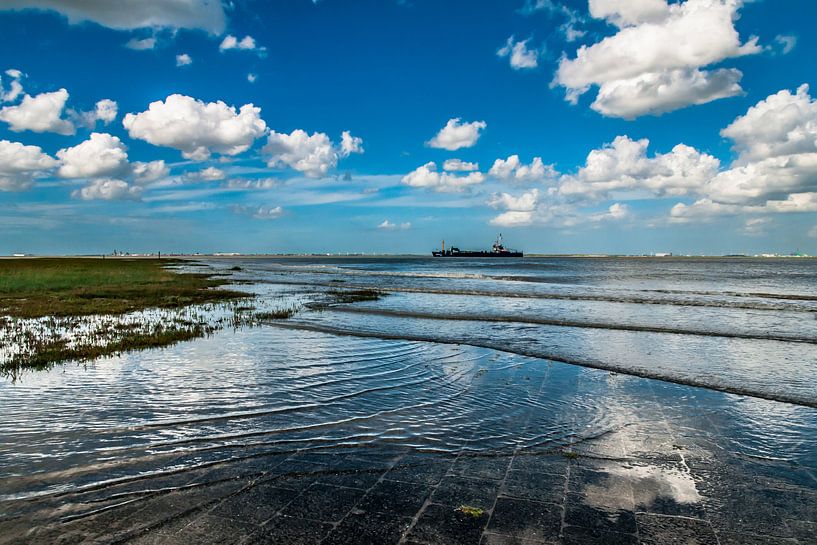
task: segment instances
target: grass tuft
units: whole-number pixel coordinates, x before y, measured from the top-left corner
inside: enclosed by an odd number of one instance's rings
[[[485,512],[483,508],[465,505],[461,505],[455,510],[458,512],[469,517],[478,518],[482,517]]]
[[[272,320],[287,319],[293,316],[297,312],[296,308],[292,307],[285,308],[277,309],[271,311],[256,313],[254,316],[256,319],[261,321],[268,320]]]
[[[44,341],[34,346],[32,353],[20,354],[5,363],[1,369],[4,374],[14,374],[23,368],[38,370],[46,370],[58,363],[71,360],[76,361],[89,361],[105,356],[118,354],[128,351],[137,351],[168,346],[184,341],[202,337],[212,332],[212,329],[203,324],[195,324],[191,326],[157,326],[149,331],[127,331],[111,342],[101,344],[91,340],[72,346],[64,339]]]
[[[379,300],[384,294],[378,290],[370,289],[363,289],[359,290],[335,290],[328,292],[338,303],[351,303],[358,302]]]

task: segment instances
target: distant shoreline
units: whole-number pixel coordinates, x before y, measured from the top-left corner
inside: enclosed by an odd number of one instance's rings
[[[0,255],[0,260],[18,260],[60,258],[109,259],[181,259],[185,260],[208,259],[222,260],[239,259],[390,259],[418,259],[467,260],[476,258],[433,258],[430,254],[228,254],[166,254],[162,253],[161,256],[141,254],[131,255],[107,255],[97,254],[75,255]],[[668,260],[709,259],[761,259],[765,260],[800,259],[817,259],[817,256],[807,255],[800,256],[774,255],[668,255],[664,256],[652,255],[606,254],[545,254],[531,253],[522,258],[507,258],[511,259],[542,258],[598,259],[645,259]]]

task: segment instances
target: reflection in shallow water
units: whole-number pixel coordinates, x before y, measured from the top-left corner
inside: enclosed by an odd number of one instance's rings
[[[291,324],[374,335],[349,336],[272,326],[220,331],[211,337],[159,350],[65,366],[0,384],[0,527],[37,524],[64,533],[54,520],[82,524],[88,536],[130,531],[168,516],[184,517],[178,506],[228,504],[265,483],[288,501],[268,517],[299,518],[310,501],[310,491],[336,486],[355,501],[319,517],[336,529],[341,516],[363,510],[364,495],[416,497],[404,515],[416,519],[406,535],[438,535],[446,516],[462,503],[474,502],[491,513],[478,530],[502,536],[546,536],[545,522],[557,521],[556,537],[593,530],[626,534],[655,531],[664,516],[706,522],[707,531],[750,533],[795,539],[817,520],[817,410],[806,406],[814,397],[811,344],[536,324],[433,320],[339,312],[329,309],[300,312]],[[631,303],[506,301],[426,297],[411,293],[364,304],[369,308],[439,311],[459,301],[473,310],[632,324],[673,324],[702,328],[710,322],[737,332],[754,333],[773,324],[786,334],[814,335],[813,323],[796,330],[790,313],[732,321],[739,309],[705,310],[698,322],[687,307],[652,305],[641,316]],[[537,352],[616,365],[623,370],[755,391],[768,397],[797,397],[803,405],[736,395],[516,354]],[[321,300],[324,289],[265,283],[248,287],[261,292],[258,305],[285,296]],[[661,288],[657,279],[629,278],[615,268],[614,289]],[[242,275],[283,275],[261,264],[242,264]],[[684,283],[702,292],[711,288],[686,275]],[[315,272],[287,268],[286,280]],[[582,288],[599,280],[580,269]],[[512,516],[539,504],[522,523]],[[782,294],[799,288],[796,284],[777,287]],[[446,343],[404,340],[413,336]],[[416,282],[403,273],[395,282]]]

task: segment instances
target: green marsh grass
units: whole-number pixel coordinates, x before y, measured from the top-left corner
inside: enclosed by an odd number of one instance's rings
[[[24,369],[47,369],[57,363],[70,360],[85,361],[128,351],[161,347],[208,335],[224,325],[223,320],[208,318],[218,306],[243,304],[242,309],[250,309],[247,302],[253,295],[218,287],[225,282],[206,274],[181,273],[167,269],[167,265],[192,264],[176,260],[73,258],[36,258],[32,259],[0,259],[0,339],[14,347],[0,362],[0,374],[16,376]],[[137,317],[125,315],[136,312]]]
[[[33,318],[49,316],[73,316],[95,314],[120,314],[150,308],[175,308],[242,297],[246,298],[247,294],[217,287],[224,283],[205,274],[182,274],[166,269],[165,265],[178,264],[178,261],[149,259],[49,258],[0,260],[0,314],[24,318]]]

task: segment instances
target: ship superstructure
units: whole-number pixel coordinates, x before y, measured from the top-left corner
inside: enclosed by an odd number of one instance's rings
[[[523,252],[521,251],[505,248],[502,242],[502,236],[500,233],[498,238],[494,243],[490,251],[482,251],[462,250],[453,246],[449,249],[445,249],[445,242],[443,239],[440,250],[431,251],[434,257],[465,257],[476,258],[510,257],[523,257]]]

